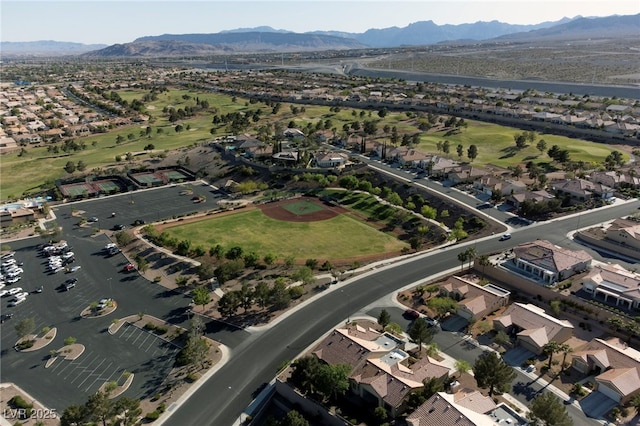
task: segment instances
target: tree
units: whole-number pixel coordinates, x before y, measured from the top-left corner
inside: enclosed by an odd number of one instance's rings
[[[115,403],[113,409],[114,415],[119,417],[119,426],[133,426],[139,424],[139,418],[142,412],[139,400],[127,397],[120,397]]]
[[[565,369],[565,365],[566,359],[568,355],[569,354],[573,352],[573,348],[568,344],[564,343],[566,344],[561,344],[559,348],[559,351],[563,353],[563,358],[561,368],[563,370]]]
[[[206,286],[202,286],[194,289],[192,293],[193,303],[196,305],[201,305],[204,312],[204,308],[211,300],[210,294]]]
[[[573,422],[564,406],[556,396],[552,393],[547,391],[540,394],[535,398],[533,400],[529,406],[529,412],[527,416],[532,426],[572,426]]]
[[[191,321],[188,333],[187,342],[180,352],[177,357],[177,361],[179,365],[184,365],[201,366],[207,360],[210,347],[208,342],[202,337],[204,326],[201,319],[195,315]]]
[[[85,162],[81,160],[79,160],[77,164],[76,169],[81,172],[85,170],[87,166]]]
[[[555,341],[550,341],[543,346],[543,353],[544,353],[549,356],[548,369],[551,369],[552,362],[553,356],[556,353],[560,352],[560,345]]]
[[[289,410],[285,416],[279,424],[279,425],[284,426],[310,426],[309,422],[306,420],[302,414],[295,410]]]
[[[36,329],[36,325],[34,319],[29,317],[22,320],[17,324],[15,325],[15,329],[19,338],[19,340],[33,333]]]
[[[496,393],[500,394],[506,392],[510,389],[511,383],[516,377],[515,371],[501,359],[497,353],[491,351],[481,354],[476,360],[473,367],[473,373],[479,387],[489,389],[489,396],[491,397]]]
[[[475,144],[471,144],[473,145],[470,145],[467,151],[467,155],[471,162],[478,156],[478,149],[476,145]]]
[[[389,324],[391,319],[389,314],[387,310],[383,308],[378,318],[377,323],[383,327],[384,328]]]
[[[511,344],[511,341],[508,335],[504,330],[499,330],[494,338],[493,342],[502,346],[507,346]]]
[[[417,344],[418,348],[418,357],[420,357],[422,352],[422,345],[425,343],[429,343],[433,337],[433,333],[424,318],[418,317],[413,323],[409,331],[409,336],[412,342]]]
[[[459,158],[463,158],[462,157],[464,154],[464,148],[462,144],[458,144],[456,148],[456,151]]]
[[[351,366],[347,364],[337,364],[333,365],[329,364],[323,364],[319,370],[317,375],[315,378],[317,391],[323,398],[323,400],[327,400],[331,398],[337,398],[337,396],[345,394],[349,387],[349,374],[351,370]]]
[[[72,174],[76,171],[76,164],[72,161],[68,161],[65,166],[64,169],[67,173]]]
[[[73,426],[85,424],[87,419],[88,414],[86,409],[84,405],[72,404],[64,409],[62,414],[60,418],[60,426]]]
[[[434,311],[438,317],[442,317],[449,313],[456,313],[458,306],[457,301],[449,297],[432,297],[427,303],[428,307]]]
[[[465,360],[460,359],[456,361],[454,365],[455,370],[459,373],[459,378],[462,374],[466,373],[472,369],[471,365]]]
[[[295,281],[300,281],[305,285],[309,284],[313,284],[315,281],[315,277],[311,268],[307,266],[301,266],[297,271],[292,274],[291,278]]]
[[[108,394],[100,391],[90,396],[85,406],[91,420],[96,423],[102,423],[103,426],[107,426],[110,420],[114,415],[113,411],[114,403],[109,399]]]
[[[463,271],[464,267],[464,265],[468,259],[468,253],[465,251],[463,251],[458,253],[457,258],[461,263],[461,272]]]
[[[140,272],[144,273],[148,268],[149,266],[148,262],[145,257],[141,255],[136,255],[135,260],[137,264],[137,268]]]
[[[536,149],[542,154],[546,149],[547,148],[547,144],[545,140],[544,139],[540,139],[536,145]]]

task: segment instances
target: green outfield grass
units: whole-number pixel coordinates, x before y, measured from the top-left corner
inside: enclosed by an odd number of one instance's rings
[[[190,240],[192,246],[202,246],[208,249],[219,243],[226,249],[239,245],[246,252],[256,251],[261,257],[268,253],[274,253],[280,258],[291,256],[301,260],[310,258],[321,259],[340,259],[399,251],[407,245],[394,237],[383,233],[370,226],[347,215],[340,215],[325,221],[297,223],[274,220],[264,215],[258,209],[171,227],[164,230],[171,236],[183,240]]]

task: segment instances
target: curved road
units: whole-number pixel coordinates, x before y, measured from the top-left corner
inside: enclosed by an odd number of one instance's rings
[[[543,236],[553,242],[566,244],[566,235],[568,231],[593,225],[636,212],[636,203],[627,203],[563,219],[529,226],[513,232],[513,238],[506,242],[499,242],[496,237],[437,250],[364,275],[334,287],[321,297],[283,317],[275,324],[253,333],[247,340],[232,348],[230,360],[205,383],[166,420],[163,424],[184,426],[221,425],[233,425],[253,398],[252,394],[264,383],[269,382],[274,376],[278,367],[283,361],[293,359],[319,338],[353,313],[396,290],[426,278],[460,266],[456,255],[465,246],[474,245],[479,253],[499,251]],[[215,333],[208,336],[216,339]]]

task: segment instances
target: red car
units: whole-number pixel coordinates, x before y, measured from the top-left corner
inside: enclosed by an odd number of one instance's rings
[[[420,317],[420,314],[416,311],[411,309],[408,309],[404,311],[404,316],[412,319],[416,319]]]
[[[129,263],[128,264],[124,266],[123,271],[126,272],[130,272],[134,270],[135,268],[133,264]]]

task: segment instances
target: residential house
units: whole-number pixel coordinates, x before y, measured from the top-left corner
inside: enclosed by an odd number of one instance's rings
[[[627,248],[634,249],[640,252],[640,222],[622,218],[618,218],[611,223],[605,230],[605,239],[621,245]]]
[[[512,206],[516,209],[520,209],[523,202],[527,201],[531,201],[535,203],[553,200],[553,199],[557,198],[545,190],[531,191],[528,190],[521,193],[516,193],[510,194],[505,196],[504,201],[506,204]]]
[[[298,157],[299,155],[298,151],[282,151],[277,153],[273,154],[272,158],[276,161],[284,163],[290,165],[295,163],[298,161]]]
[[[467,183],[471,183],[483,176],[485,176],[489,173],[485,170],[469,165],[461,165],[449,170],[446,174],[446,179],[450,181],[454,184]]]
[[[608,199],[613,196],[614,190],[610,187],[583,179],[577,178],[552,183],[552,189],[557,192],[559,199],[567,195],[573,203],[581,203],[595,198]]]
[[[21,135],[16,138],[19,142],[23,142],[32,144],[36,144],[42,142],[42,137],[37,134],[33,133],[31,134]]]
[[[349,159],[348,155],[343,153],[329,152],[318,152],[314,158],[317,167],[326,168],[331,168],[342,167],[347,163]]]
[[[527,188],[525,183],[521,181],[508,179],[504,179],[490,175],[488,176],[481,176],[478,180],[474,181],[473,185],[475,189],[487,195],[491,195],[498,190],[503,196],[525,192]]]
[[[292,139],[303,139],[305,136],[304,132],[298,129],[292,128],[288,128],[283,131],[283,135],[287,138]]]
[[[457,404],[452,400],[453,396],[442,392],[438,392],[426,401],[412,413],[406,419],[408,426],[415,426],[450,425],[461,426],[499,426],[489,416],[479,413]]]
[[[245,149],[245,156],[249,158],[256,158],[254,159],[263,158],[267,158],[273,156],[273,145],[269,144],[266,145],[262,144],[259,146],[253,146]]]
[[[379,358],[369,358],[364,365],[351,373],[350,378],[353,382],[352,390],[363,399],[374,403],[380,407],[384,407],[394,418],[407,410],[406,399],[410,392],[423,388],[425,379],[437,379],[443,382],[448,379],[450,369],[432,358],[425,356],[417,360],[412,364],[408,364],[408,354],[396,349]]]
[[[427,167],[427,170],[430,176],[437,178],[444,179],[449,172],[455,169],[460,166],[459,163],[451,159],[438,156],[433,156],[430,162]]]
[[[445,282],[439,285],[441,294],[452,298],[458,301],[458,307],[457,314],[468,320],[483,318],[490,313],[509,303],[510,292],[492,284],[481,286],[457,276],[453,276],[448,278]]]
[[[546,240],[537,240],[516,246],[513,250],[515,257],[514,262],[517,269],[523,272],[528,276],[532,276],[545,285],[551,285],[568,278],[579,272],[588,270],[592,262],[592,258],[586,251],[582,250],[574,251],[557,246]]]
[[[590,294],[596,299],[600,298],[609,303],[610,299],[615,300],[616,306],[620,306],[628,309],[635,309],[640,307],[640,273],[632,272],[617,264],[596,265],[582,280],[582,287],[584,291]]]
[[[517,344],[538,355],[542,353],[544,345],[552,341],[562,343],[571,337],[573,332],[573,325],[569,322],[565,320],[560,320],[546,313],[543,309],[531,304],[514,303],[505,311],[503,315],[493,320],[495,330],[503,330],[508,333],[516,336]]]
[[[596,390],[622,405],[629,401],[632,397],[640,392],[640,352],[630,347],[619,338],[601,339],[595,338],[579,351],[574,352],[571,356],[572,367],[584,374],[595,374]]]
[[[423,152],[418,151],[414,149],[408,149],[403,152],[399,152],[395,155],[394,159],[400,166],[413,169],[426,169],[428,164],[431,159],[431,155]]]
[[[350,380],[352,392],[370,403],[383,407],[394,416],[400,414],[406,410],[405,400],[410,392],[423,387],[423,381],[432,377],[444,380],[448,377],[450,369],[427,356],[408,366],[409,355],[403,350],[404,342],[386,333],[382,334],[372,329],[356,326],[345,329],[335,329],[312,351],[313,355],[330,364],[346,364],[351,366]]]

